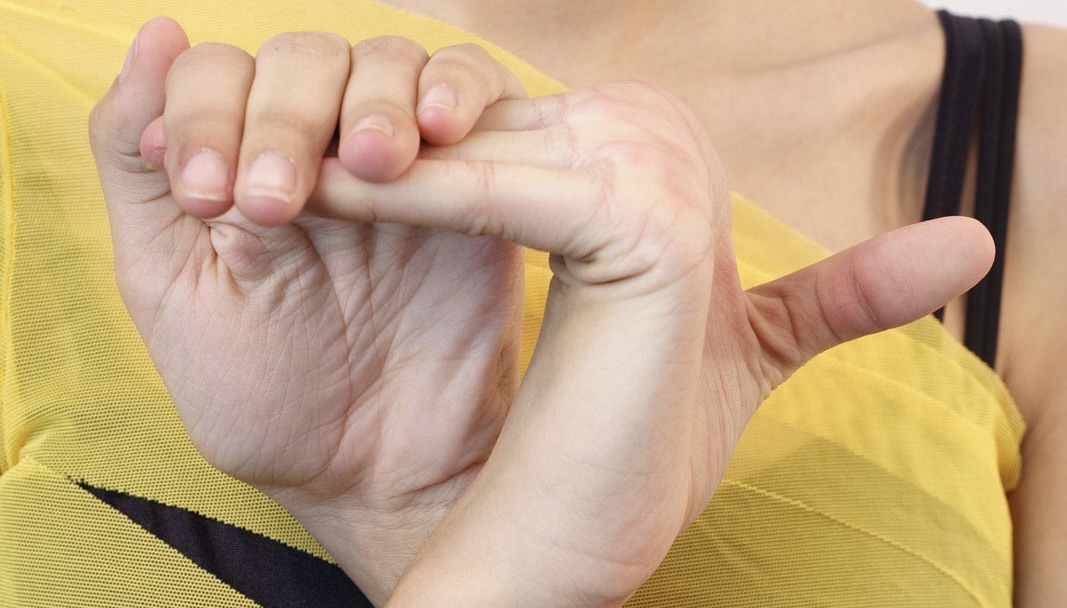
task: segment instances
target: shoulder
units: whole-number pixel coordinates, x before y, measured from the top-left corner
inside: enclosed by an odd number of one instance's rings
[[[1024,64],[1020,102],[1013,206],[1011,212],[1009,242],[1007,253],[1002,324],[1004,341],[998,365],[1029,423],[1046,415],[1046,408],[1056,408],[1056,415],[1067,416],[1067,377],[1062,373],[1061,362],[1067,359],[1067,249],[1064,243],[1067,238],[1067,79],[1063,78],[1063,63],[1067,55],[1067,30],[1044,26],[1025,26],[1024,31]]]
[[[1067,522],[1060,515],[1067,506],[1067,374],[1062,373],[1067,356],[1067,152],[1067,79],[1063,78],[1067,46],[1067,30],[1042,26],[1023,27],[1024,59],[1018,125],[1014,184],[1003,291],[998,368],[1028,425],[1022,445],[1023,466],[1021,484],[1011,493],[1015,547],[1015,600],[1017,606],[1056,605],[1067,591],[1067,583],[1056,568],[1049,566],[1067,560]]]
[[[1031,205],[1046,205],[1067,193],[1067,172],[1062,171],[1067,165],[1067,111],[1067,80],[1064,76],[1064,62],[1067,57],[1067,29],[1033,25],[1024,27],[1023,33],[1024,51],[1024,64],[1020,100],[1017,196]]]

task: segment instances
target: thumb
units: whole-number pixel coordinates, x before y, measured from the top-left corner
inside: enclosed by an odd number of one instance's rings
[[[179,24],[169,18],[157,18],[145,24],[132,42],[122,71],[108,92],[93,109],[89,121],[90,142],[106,198],[113,217],[120,211],[115,205],[145,202],[163,196],[169,189],[165,173],[148,169],[140,153],[140,140],[146,128],[164,112],[166,76],[174,59],[189,47],[187,36]]]
[[[905,227],[879,236],[780,279],[752,289],[747,293],[749,319],[761,344],[764,369],[779,371],[780,377],[769,379],[775,384],[780,383],[801,365],[821,352],[846,341],[911,322],[938,309],[976,284],[992,265],[994,246],[988,231],[977,221],[963,217],[947,217]]]

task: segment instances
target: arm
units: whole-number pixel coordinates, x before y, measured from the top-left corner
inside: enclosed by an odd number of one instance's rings
[[[1067,561],[1067,458],[1067,378],[1062,370],[1067,357],[1067,233],[1067,84],[1062,77],[1062,63],[1067,54],[1067,31],[1048,27],[1029,27],[1024,30],[1025,58],[1020,105],[1016,183],[1008,245],[1002,320],[1004,342],[998,355],[998,367],[1029,425],[1022,445],[1023,469],[1021,482],[1010,496],[1015,528],[1015,603],[1022,607],[1060,606],[1067,593],[1067,581],[1061,568]]]

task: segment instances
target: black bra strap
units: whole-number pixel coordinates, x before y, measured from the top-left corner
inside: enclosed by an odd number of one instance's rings
[[[924,213],[924,220],[959,213],[967,158],[974,128],[978,130],[978,175],[976,187],[975,216],[990,230],[996,244],[997,254],[991,272],[968,294],[964,343],[990,366],[995,364],[1012,181],[1019,92],[1022,64],[1022,44],[1020,27],[1013,21],[978,20],[954,16],[942,10],[938,14],[946,37],[946,61]]]
[[[938,12],[946,43],[946,53],[926,195],[923,220],[959,214],[975,115],[982,82],[982,67],[984,60],[984,47],[980,30],[976,20],[955,17],[943,10]]]
[[[987,53],[986,78],[982,103],[975,215],[991,232],[997,247],[997,254],[990,272],[968,295],[965,344],[991,366],[995,363],[1012,185],[1018,106],[1022,61],[1022,44],[1020,27],[1013,21],[996,23],[984,19],[980,24],[991,52]]]

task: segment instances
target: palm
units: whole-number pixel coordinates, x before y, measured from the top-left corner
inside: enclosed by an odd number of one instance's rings
[[[213,222],[180,215],[155,237],[156,250],[124,270],[127,301],[194,443],[218,468],[262,488],[299,488],[327,499],[373,478],[378,497],[399,496],[447,481],[484,458],[496,435],[516,378],[513,330],[522,287],[517,278],[520,256],[514,247],[490,238],[478,239],[421,229],[304,218],[291,227],[257,228],[232,212]],[[170,201],[156,201],[152,206],[178,214]]]
[[[298,101],[317,97],[289,79],[297,73],[319,83],[323,104],[288,108],[303,118],[308,111],[322,119],[320,136],[341,128],[328,100],[343,92],[336,85],[351,75],[348,69],[292,70],[281,55],[261,66],[237,48],[215,45],[198,55],[176,22],[159,18],[145,25],[133,44],[127,68],[90,116],[90,137],[108,207],[120,290],[194,443],[214,465],[272,495],[314,534],[371,596],[385,597],[413,554],[488,457],[517,384],[517,333],[521,299],[521,249],[492,237],[477,238],[393,224],[351,223],[303,216],[272,229],[255,225],[233,208],[214,220],[198,219],[222,213],[239,190],[234,182],[191,207],[189,184],[177,198],[171,193],[172,177],[180,175],[184,136],[191,150],[252,151],[254,137],[243,116],[253,104],[248,90],[238,90],[244,76],[301,92]],[[371,45],[362,48],[362,65],[384,64],[399,80],[384,96],[414,107],[410,84],[435,63],[420,64],[417,56]],[[312,39],[344,64],[356,50],[328,35],[280,37],[298,57]],[[522,92],[514,78],[502,75],[480,103]],[[458,118],[427,121],[444,142],[466,128]],[[214,86],[180,86],[182,73],[196,79],[208,72],[216,77]],[[474,59],[472,70],[503,71],[487,56]],[[165,108],[178,125],[167,140]],[[172,175],[145,168],[146,160],[167,166]],[[294,145],[310,138],[306,129],[297,129]],[[258,107],[288,96],[266,95]],[[354,123],[358,107],[339,116]],[[269,145],[280,145],[279,133],[271,130]],[[272,82],[267,65],[282,66]],[[335,158],[323,164],[345,173]],[[283,212],[288,218],[300,212],[296,204]],[[198,69],[199,64],[227,69],[220,72]],[[303,165],[318,166],[318,151]],[[179,57],[186,58],[184,71],[174,69]],[[218,123],[220,107],[233,111]],[[205,89],[219,94],[204,103]],[[232,179],[237,156],[226,170]]]

